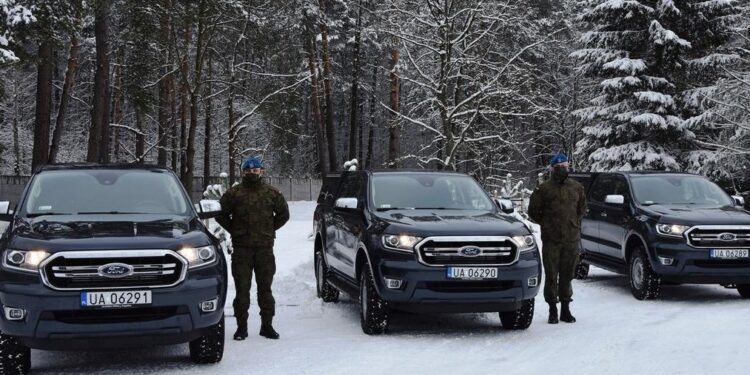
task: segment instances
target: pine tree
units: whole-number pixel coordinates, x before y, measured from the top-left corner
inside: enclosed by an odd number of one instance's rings
[[[579,68],[600,81],[600,93],[591,102],[591,106],[574,112],[587,123],[583,130],[583,136],[577,145],[577,153],[583,157],[585,166],[595,171],[656,169],[665,170],[681,170],[679,145],[692,137],[692,133],[686,129],[680,117],[675,97],[676,87],[671,74],[679,67],[681,54],[690,47],[690,43],[662,25],[658,19],[661,14],[669,14],[669,10],[661,7],[666,1],[656,2],[657,8],[647,5],[645,1],[606,0],[586,12],[581,18],[594,28],[583,35],[582,42],[585,48],[574,52],[573,56],[581,60]]]

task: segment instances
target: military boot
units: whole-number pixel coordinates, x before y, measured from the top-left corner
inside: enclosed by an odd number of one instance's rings
[[[260,330],[259,335],[265,337],[269,339],[279,339],[280,335],[275,331],[271,324],[266,324],[268,325],[262,325]]]
[[[569,307],[570,302],[568,301],[566,302],[562,302],[561,305],[561,309],[560,320],[564,322],[571,323],[575,323],[576,321],[575,317],[571,314]]]
[[[248,337],[247,324],[248,323],[238,323],[238,327],[233,337],[234,340],[240,341],[244,340]]]
[[[559,323],[558,314],[558,310],[556,304],[557,303],[549,303],[549,314],[548,323],[551,324],[557,324]]]

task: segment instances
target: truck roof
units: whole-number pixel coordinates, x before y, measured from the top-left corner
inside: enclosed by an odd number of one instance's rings
[[[38,167],[35,171],[35,173],[46,171],[69,170],[105,169],[139,170],[149,170],[170,171],[170,169],[168,168],[150,164],[134,164],[118,163],[112,164],[90,163],[57,163],[53,164],[49,164]]]

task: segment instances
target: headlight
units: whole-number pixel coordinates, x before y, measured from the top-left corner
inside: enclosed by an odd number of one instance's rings
[[[521,236],[516,236],[512,237],[513,242],[517,245],[519,251],[522,252],[530,251],[534,249],[536,244],[535,245],[535,240],[533,235],[523,235]]]
[[[39,270],[39,266],[44,260],[50,256],[48,252],[41,250],[26,251],[9,249],[3,253],[3,265],[7,268],[33,273],[37,273]]]
[[[422,238],[413,236],[403,235],[383,235],[383,243],[385,247],[389,249],[394,250],[409,252],[413,252],[414,246],[422,240]]]
[[[682,237],[684,232],[691,227],[683,225],[661,224],[657,224],[656,227],[657,231],[660,235],[674,237]]]
[[[190,269],[198,268],[212,264],[216,259],[216,251],[214,246],[205,246],[196,248],[190,247],[184,248],[178,251],[179,254],[185,258],[188,262]]]

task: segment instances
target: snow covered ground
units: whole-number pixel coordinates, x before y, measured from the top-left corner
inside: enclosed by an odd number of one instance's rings
[[[394,314],[390,334],[378,337],[365,336],[360,329],[357,304],[346,296],[338,304],[324,304],[316,298],[312,262],[311,221],[315,204],[310,202],[291,202],[292,220],[279,232],[276,248],[278,270],[274,285],[277,308],[275,326],[282,336],[277,342],[257,336],[259,325],[257,305],[251,307],[250,338],[238,343],[230,339],[236,327],[233,317],[228,318],[226,347],[223,361],[218,365],[198,366],[189,362],[187,345],[125,351],[77,352],[54,352],[32,351],[32,366],[34,374],[222,374],[429,374],[442,373],[465,374],[746,374],[750,372],[750,359],[747,343],[750,336],[750,301],[743,301],[735,291],[716,286],[666,286],[661,301],[640,302],[631,297],[626,278],[593,267],[590,280],[576,281],[573,309],[579,323],[551,325],[546,324],[546,305],[539,295],[533,324],[527,331],[513,332],[501,329],[497,314],[429,315]],[[231,295],[225,313],[232,315]]]

